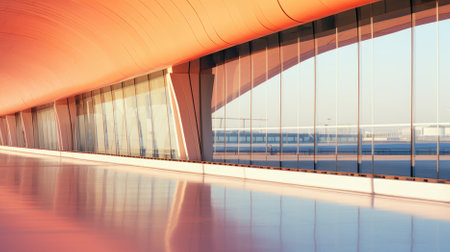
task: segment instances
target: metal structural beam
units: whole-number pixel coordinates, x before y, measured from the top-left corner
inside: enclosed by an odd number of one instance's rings
[[[29,148],[35,148],[34,139],[33,125],[32,118],[32,114],[31,109],[28,109],[21,112],[20,112],[22,127],[24,134],[25,146]]]
[[[54,102],[54,106],[55,116],[58,134],[58,142],[59,150],[68,151],[72,150],[72,145],[73,147],[72,141],[73,137],[72,131],[71,114],[69,111],[69,104],[68,99],[62,99]],[[71,101],[73,103],[75,102],[72,98]],[[74,106],[74,104],[71,105]]]
[[[174,97],[172,106],[176,112],[176,126],[179,146],[184,159],[202,161],[200,160],[208,161],[212,160],[212,151],[208,148],[203,148],[203,146],[211,146],[212,142],[211,135],[212,135],[211,118],[211,100],[214,77],[211,73],[200,73],[200,63],[198,59],[190,62],[172,67],[169,73],[169,83],[172,88],[172,92]]]

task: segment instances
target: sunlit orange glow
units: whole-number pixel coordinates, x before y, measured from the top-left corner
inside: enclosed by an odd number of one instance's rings
[[[0,49],[1,53],[0,70],[0,115],[11,113],[110,84],[140,74],[190,60],[280,30],[372,2],[375,0],[250,0],[246,1],[236,0],[220,1],[216,0],[130,1],[83,0],[79,1],[66,1],[46,0],[42,1],[22,0],[16,1],[0,0]]]

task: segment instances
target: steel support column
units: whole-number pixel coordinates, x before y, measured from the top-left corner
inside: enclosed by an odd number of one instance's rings
[[[25,147],[32,148],[34,148],[34,134],[33,129],[32,114],[31,109],[28,109],[21,112],[20,113],[22,125],[22,127],[24,131]]]
[[[173,105],[175,113],[176,124],[178,140],[181,158],[191,160],[199,160],[210,161],[212,157],[212,151],[211,136],[212,132],[211,125],[211,104],[213,77],[210,73],[204,76],[200,72],[200,62],[197,60],[172,67],[169,71],[169,76],[171,88],[173,91]]]

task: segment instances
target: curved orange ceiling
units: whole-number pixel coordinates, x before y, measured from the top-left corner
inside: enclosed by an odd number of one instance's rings
[[[376,0],[146,0],[113,1],[109,0],[69,0],[65,1],[53,0],[0,0],[0,115],[8,114],[107,85],[140,74],[190,60],[265,35],[375,1]]]

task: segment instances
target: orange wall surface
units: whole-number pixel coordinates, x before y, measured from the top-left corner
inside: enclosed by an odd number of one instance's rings
[[[0,115],[8,114],[108,85],[137,75],[194,59],[262,36],[372,2],[376,0],[277,0],[136,0],[122,1],[100,0],[40,0],[0,0]]]

